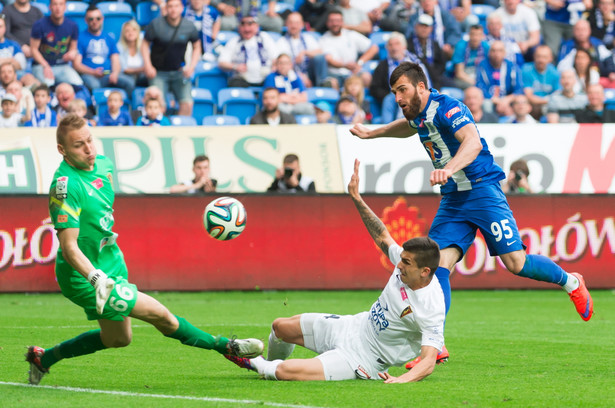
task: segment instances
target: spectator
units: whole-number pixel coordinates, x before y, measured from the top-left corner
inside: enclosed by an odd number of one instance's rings
[[[119,55],[121,71],[124,75],[131,77],[134,85],[140,87],[148,85],[148,80],[145,75],[144,70],[144,62],[141,50],[142,39],[141,36],[141,29],[136,20],[129,20],[123,24],[119,41],[117,44],[117,48]]]
[[[506,52],[506,59],[521,67],[525,62],[519,46],[514,39],[507,36],[503,27],[502,18],[499,13],[493,12],[487,18],[487,29],[488,33],[486,37],[487,42],[491,45],[495,41],[501,41],[504,43]]]
[[[530,114],[532,107],[527,96],[520,94],[513,97],[511,104],[513,115],[506,119],[504,123],[521,124],[535,124],[536,120]]]
[[[12,61],[6,61],[0,64],[0,96],[4,94],[8,85],[9,84],[17,79],[16,71],[14,65]]]
[[[43,18],[43,13],[39,8],[32,6],[30,0],[16,0],[11,4],[7,5],[3,10],[6,24],[7,38],[17,42],[20,46],[22,51],[26,58],[33,58],[30,46],[31,31],[35,22]]]
[[[328,102],[322,101],[318,101],[314,106],[316,121],[319,124],[334,123],[332,117],[332,109]]]
[[[26,68],[26,59],[18,43],[5,37],[6,29],[5,16],[0,14],[0,64],[8,61],[12,63],[16,71],[23,70]]]
[[[24,121],[23,115],[16,111],[17,101],[16,97],[12,94],[6,92],[1,99],[2,114],[0,117],[0,128],[15,128],[22,125]]]
[[[294,70],[300,77],[306,87],[321,86],[327,75],[327,63],[317,40],[311,35],[301,32],[306,28],[301,14],[297,12],[293,12],[288,15],[286,19],[286,33],[277,41],[276,45],[280,54],[284,53],[290,55],[293,62]]]
[[[468,40],[461,40],[455,46],[455,50],[451,62],[454,68],[455,86],[462,89],[476,85],[476,67],[486,58],[489,49],[489,45],[485,39],[484,28],[479,24],[470,27]]]
[[[365,123],[365,113],[362,111],[354,97],[350,95],[342,95],[337,104],[335,114],[333,118],[334,122],[338,124],[353,125],[359,123]]]
[[[597,38],[602,41],[605,46],[610,50],[614,49],[615,41],[615,0],[597,0],[597,7],[590,11],[588,20],[591,28],[591,36]]]
[[[437,0],[420,0],[420,7],[417,13],[410,18],[409,27],[405,37],[409,38],[412,36],[411,27],[415,26],[420,16],[426,14],[432,18],[432,25],[431,36],[440,47],[445,55],[447,60],[453,55],[454,47],[462,38],[461,26],[449,12],[441,9]],[[431,80],[435,80],[434,75]]]
[[[49,4],[50,15],[35,22],[32,28],[30,44],[33,60],[32,72],[37,79],[51,87],[56,83],[65,82],[75,86],[83,86],[83,80],[71,65],[77,54],[78,27],[76,23],[65,17],[66,0],[51,0]]]
[[[343,19],[343,28],[356,31],[366,36],[370,35],[373,29],[372,22],[366,13],[359,8],[351,6],[351,0],[337,0],[337,9],[342,13]]]
[[[19,113],[24,117],[24,121],[30,121],[32,111],[34,107],[34,99],[32,94],[30,90],[26,88],[24,90],[22,83],[16,80],[7,85],[6,92],[15,95],[17,102],[15,109]]]
[[[101,126],[133,126],[133,121],[128,111],[121,108],[124,104],[122,94],[118,91],[113,91],[109,93],[107,100],[107,109],[100,112],[98,124]]]
[[[143,115],[139,118],[136,124],[138,126],[172,126],[169,120],[163,113],[163,106],[159,99],[152,98],[145,100],[144,105],[145,103],[144,109],[145,108]]]
[[[362,78],[358,75],[352,75],[347,78],[342,89],[341,96],[352,96],[355,100],[359,108],[364,114],[364,122],[369,123],[372,117],[370,105],[369,101],[365,97],[365,90],[366,88]]]
[[[307,94],[305,86],[300,78],[292,68],[292,62],[289,55],[285,54],[280,54],[276,60],[276,70],[267,76],[263,85],[264,88],[276,88],[279,92],[279,108],[281,112],[287,113],[292,115],[309,114],[314,114],[313,105],[307,102]]]
[[[600,82],[600,77],[599,70],[595,65],[591,55],[586,49],[578,49],[574,54],[574,59],[573,68],[576,74],[575,92],[582,93],[586,93],[587,87],[591,84],[595,84]]]
[[[330,86],[339,90],[340,86],[349,75],[359,73],[364,64],[378,54],[379,50],[377,45],[373,44],[368,38],[357,32],[343,28],[343,17],[340,11],[334,10],[329,13],[327,20],[327,25],[328,31],[322,36],[320,41],[322,49],[328,64],[328,76],[330,80]],[[362,74],[366,83],[371,82],[371,75],[364,71]]]
[[[196,65],[200,59],[201,53],[201,43],[198,32],[192,23],[182,17],[183,7],[181,0],[168,0],[166,4],[167,16],[160,16],[153,20],[146,28],[141,50],[143,56],[145,73],[151,85],[155,85],[165,93],[172,92],[179,104],[178,115],[191,116],[193,103],[191,92],[191,81]],[[184,56],[189,42],[192,43],[192,52],[189,63],[186,65]]]
[[[501,16],[504,30],[505,36],[514,39],[520,48],[522,54],[527,62],[532,60],[533,47],[540,43],[541,25],[536,12],[524,4],[520,4],[522,0],[503,0],[503,5],[494,11]]]
[[[75,99],[71,100],[68,105],[67,114],[74,114],[84,119],[89,126],[93,127],[97,125],[96,120],[89,114],[87,106],[85,101],[76,97]]]
[[[615,54],[613,54],[603,60],[600,64],[600,84],[605,88],[615,88]]]
[[[277,88],[270,87],[264,90],[262,94],[262,110],[256,113],[250,120],[250,125],[265,124],[273,126],[288,124],[296,124],[296,118],[291,114],[282,112],[279,108],[280,93]]]
[[[327,30],[327,18],[330,11],[335,10],[335,7],[330,0],[305,0],[297,11],[301,14],[303,19],[306,23],[306,29],[310,31],[316,31],[322,34]]]
[[[68,83],[61,83],[56,86],[55,91],[55,96],[57,100],[57,104],[55,108],[57,115],[57,120],[60,121],[68,112],[70,102],[76,98],[75,92],[73,87]]]
[[[418,11],[418,3],[414,0],[399,0],[391,2],[388,8],[384,11],[384,15],[380,22],[380,26],[381,30],[385,31],[405,33],[408,31],[410,17]]]
[[[615,122],[615,110],[609,109],[605,106],[605,98],[603,86],[599,84],[590,84],[587,89],[587,95],[588,103],[585,108],[576,112],[575,116],[577,123],[611,123]]]
[[[476,123],[499,123],[499,117],[492,112],[488,112],[483,110],[484,97],[483,92],[479,88],[475,86],[471,86],[464,90],[464,99],[463,101],[469,109]]]
[[[507,177],[502,183],[502,189],[505,194],[511,194],[515,193],[524,194],[531,194],[533,193],[528,180],[530,173],[526,160],[520,159],[513,162],[510,167],[510,170]]]
[[[522,92],[521,74],[518,67],[509,61],[505,59],[505,49],[504,44],[500,41],[496,41],[491,44],[487,58],[480,63],[477,69],[477,85],[483,92],[485,98],[491,100],[495,111],[501,116],[508,116],[512,115],[511,104],[514,95]]]
[[[155,99],[159,101],[163,113],[166,113],[167,109],[163,93],[157,86],[151,85],[145,89],[143,97],[143,108],[149,99]]]
[[[190,4],[187,8],[184,17],[195,24],[195,27],[201,36],[202,52],[204,60],[215,61],[214,48],[214,42],[220,30],[221,23],[219,11],[210,4],[210,0],[190,0]]]
[[[432,81],[431,86],[438,89],[444,86],[454,86],[454,81],[445,74],[447,57],[432,36],[433,28],[433,18],[427,14],[423,14],[416,19],[414,26],[414,31],[409,39],[408,46],[408,50],[419,58],[423,65],[427,70],[428,78]]]
[[[85,14],[87,29],[80,33],[77,46],[79,51],[74,60],[73,65],[76,71],[80,73],[84,83],[90,91],[106,87],[116,87],[125,90],[127,94],[131,95],[135,85],[133,78],[122,73],[119,54],[115,40],[107,33],[103,31],[104,18],[101,11],[95,5],[90,5]]]
[[[532,115],[536,118],[540,118],[546,111],[547,97],[559,88],[559,73],[552,63],[552,56],[551,49],[545,45],[541,45],[535,48],[533,63],[529,62],[524,65],[522,69],[522,74],[523,90],[532,105]]]
[[[256,18],[263,30],[281,33],[283,24],[283,18],[275,12],[277,0],[250,0],[249,2],[242,0],[220,0],[216,6],[221,14],[221,30],[230,31],[236,31],[241,20],[238,16],[245,16],[251,14]],[[260,12],[262,5],[266,1],[268,5],[265,13]]]
[[[386,0],[350,0],[350,5],[354,8],[356,8],[367,14],[373,25],[377,26],[383,17],[384,15],[384,11],[388,8],[392,1]]]
[[[572,37],[572,27],[580,19],[580,13],[593,8],[593,0],[551,0],[545,2],[546,6],[544,21],[542,21],[542,31],[543,43],[549,47],[555,57],[558,55],[561,44]]]
[[[478,24],[478,20],[475,16],[472,20],[467,18],[471,15],[471,10],[472,0],[449,0],[445,1],[439,2],[441,7],[452,15],[455,19],[460,25],[463,32],[467,32],[469,27],[473,25]]]
[[[316,191],[314,181],[309,177],[302,175],[299,162],[299,157],[295,154],[287,154],[283,160],[283,167],[276,169],[275,178],[268,190],[268,192],[288,193],[315,193]]]
[[[33,94],[35,105],[31,116],[31,120],[25,123],[25,126],[32,127],[53,127],[57,126],[57,122],[56,113],[52,111],[49,105],[51,99],[49,87],[43,83],[34,88]]]
[[[183,193],[203,195],[216,192],[217,180],[210,177],[210,161],[207,155],[199,155],[194,158],[192,170],[194,174],[194,178],[175,185],[171,186],[170,191],[172,193],[179,194]]]
[[[575,92],[574,88],[576,81],[576,73],[571,69],[560,72],[560,89],[554,92],[548,97],[547,108],[547,123],[575,123],[575,113],[579,110],[583,109],[587,103],[587,95]]]
[[[594,66],[598,67],[599,63],[610,56],[612,54],[599,39],[591,36],[591,29],[588,20],[580,20],[573,26],[573,38],[563,43],[560,50],[558,68],[561,72],[561,70],[573,67],[575,57],[577,49],[584,49],[590,54]]]
[[[263,32],[259,32],[259,27],[257,21],[254,16],[248,15],[241,18],[239,29],[239,37],[233,38],[225,45],[220,54],[218,60],[218,66],[223,70],[231,73],[228,83],[228,87],[239,87],[262,86],[265,78],[271,71],[273,62],[278,54],[276,44],[268,34]]]

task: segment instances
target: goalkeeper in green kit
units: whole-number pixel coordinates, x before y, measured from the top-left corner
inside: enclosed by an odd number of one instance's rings
[[[174,315],[163,305],[155,299],[139,291],[136,286],[128,281],[127,270],[123,255],[116,242],[117,235],[112,231],[114,194],[112,182],[112,165],[110,160],[97,154],[89,128],[82,118],[71,114],[62,119],[57,128],[56,136],[58,150],[64,159],[53,177],[49,195],[49,211],[56,230],[60,245],[56,261],[56,274],[58,283],[64,296],[84,309],[88,320],[97,320],[101,329],[88,331],[48,349],[30,345],[26,354],[26,361],[30,364],[29,379],[30,384],[38,384],[51,366],[60,360],[93,353],[106,348],[126,347],[132,340],[131,317],[150,323],[165,336],[179,340],[183,344],[217,351],[222,354],[243,357],[256,357],[263,352],[263,343],[256,339],[228,339],[220,336],[215,337],[195,327],[184,319]]]

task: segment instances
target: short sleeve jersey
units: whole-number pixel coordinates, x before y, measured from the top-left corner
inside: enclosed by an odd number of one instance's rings
[[[432,90],[425,108],[414,120],[409,121],[409,125],[417,131],[421,141],[435,168],[442,169],[456,154],[461,144],[455,137],[455,133],[460,129],[466,126],[476,126],[472,115],[467,106],[458,100]],[[499,166],[495,163],[485,140],[481,137],[482,148],[475,160],[467,166],[453,174],[447,183],[440,188],[442,194],[458,191],[465,191],[473,189],[480,185],[496,183],[505,178],[505,174]]]
[[[78,245],[83,254],[90,260],[95,267],[104,270],[109,276],[124,266],[122,258],[120,263],[117,257],[122,255],[116,243],[117,234],[112,231],[114,220],[113,213],[114,193],[112,183],[113,170],[111,161],[107,158],[99,155],[96,159],[95,168],[91,171],[80,170],[63,161],[55,173],[50,187],[49,200],[49,210],[52,221],[56,229],[72,228],[79,228]],[[70,273],[75,271],[64,259],[60,248],[56,261],[56,273]]]
[[[66,17],[61,25],[55,25],[52,21],[50,17],[44,17],[36,22],[32,28],[31,37],[41,41],[39,49],[46,61],[51,65],[56,65],[65,64],[61,57],[69,50],[71,41],[78,40],[79,35],[77,24]]]
[[[367,315],[367,319],[362,324],[363,337],[373,354],[378,356],[389,366],[399,366],[419,355],[422,346],[431,346],[441,351],[444,341],[444,332],[445,309],[444,296],[440,285],[435,275],[427,286],[414,291],[401,281],[399,268],[395,268],[387,284],[378,299],[372,306]],[[398,245],[394,245],[389,248],[389,257],[392,263],[398,264],[401,258],[402,248]]]
[[[109,34],[103,33],[100,35],[94,35],[85,29],[80,35],[78,42],[78,50],[84,59],[82,61],[85,66],[95,69],[101,67],[106,71],[111,71],[111,55],[115,54],[119,54],[116,43]]]

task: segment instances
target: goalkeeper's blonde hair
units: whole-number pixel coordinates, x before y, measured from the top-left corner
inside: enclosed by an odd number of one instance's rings
[[[66,135],[71,131],[80,129],[87,124],[86,123],[85,120],[76,114],[70,113],[63,118],[60,122],[57,127],[56,134],[56,140],[58,144],[64,145]]]

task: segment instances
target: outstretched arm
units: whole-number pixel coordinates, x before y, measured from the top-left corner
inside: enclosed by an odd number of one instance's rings
[[[407,120],[402,118],[394,121],[388,124],[374,129],[370,129],[361,124],[356,124],[349,130],[352,134],[362,139],[370,139],[382,137],[388,137],[403,138],[411,136],[417,132],[416,129],[410,127]]]
[[[374,240],[376,244],[384,253],[388,258],[389,254],[389,247],[395,243],[383,222],[379,218],[367,205],[362,198],[358,191],[359,181],[359,177],[358,172],[360,163],[358,159],[355,159],[354,168],[354,172],[348,186],[348,191],[368,231]]]
[[[396,383],[416,382],[421,380],[428,376],[432,373],[435,366],[438,352],[436,348],[429,346],[422,346],[421,351],[421,361],[409,371],[398,377],[394,377],[387,373],[379,373],[380,377],[383,379],[385,384]]]

